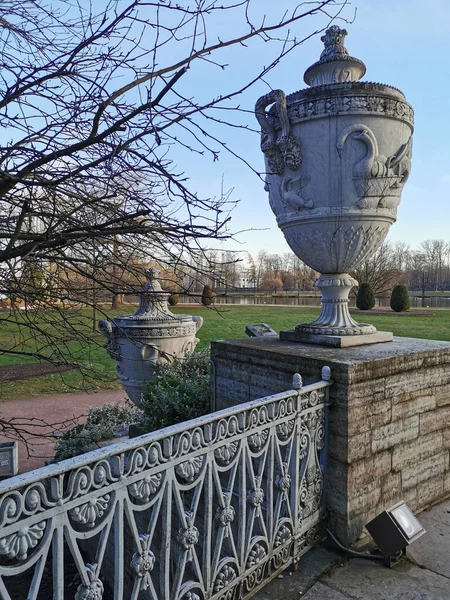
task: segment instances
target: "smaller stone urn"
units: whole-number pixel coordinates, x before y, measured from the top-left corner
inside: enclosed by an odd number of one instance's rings
[[[147,282],[141,292],[139,306],[134,314],[115,317],[112,322],[106,320],[98,321],[102,334],[109,339],[106,348],[109,354],[116,362],[116,368],[121,383],[130,399],[139,406],[142,400],[142,394],[148,382],[158,370],[161,364],[168,363],[176,359],[182,359],[193,352],[199,341],[195,334],[203,324],[203,317],[182,314],[174,315],[168,308],[167,302],[171,292],[162,289],[158,280],[159,270],[152,268],[146,271]]]

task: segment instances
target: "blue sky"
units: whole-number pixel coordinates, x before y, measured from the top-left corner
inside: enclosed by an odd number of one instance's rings
[[[403,241],[414,247],[424,239],[450,239],[450,57],[448,35],[450,20],[450,1],[436,0],[426,3],[421,0],[361,0],[352,3],[347,12],[348,17],[357,6],[357,15],[353,24],[340,24],[348,30],[346,46],[350,54],[364,61],[368,70],[363,80],[385,83],[400,88],[415,111],[415,126],[412,173],[404,189],[396,223],[392,226],[389,239]],[[289,249],[277,227],[261,182],[244,164],[221,151],[219,162],[213,162],[209,157],[201,158],[179,153],[179,165],[190,175],[192,186],[204,195],[213,196],[219,193],[223,176],[224,188],[234,188],[232,198],[240,201],[232,214],[231,229],[235,231],[253,228],[260,231],[248,231],[237,238],[239,243],[227,243],[224,249],[239,249],[255,253],[262,248],[270,252],[285,252]],[[224,81],[240,81],[252,75],[260,64],[267,64],[271,55],[270,44],[257,44],[246,49],[238,47],[227,53],[223,59],[231,65],[224,71],[201,66],[192,68],[186,81],[187,91],[195,91],[197,97],[214,89],[219,94]],[[266,77],[266,83],[260,82],[238,100],[240,105],[251,111],[257,98],[271,88],[281,88],[288,94],[304,87],[303,76],[305,69],[318,59],[323,46],[317,35],[292,53]],[[263,159],[259,149],[259,136],[235,129],[226,133],[227,143],[235,149],[258,170],[263,171]],[[320,17],[308,19],[296,26],[295,34],[299,37],[326,25],[326,18]],[[298,3],[288,0],[281,6],[267,0],[258,0],[258,11],[263,11],[274,18],[277,10],[293,7]],[[257,124],[252,114],[244,114],[240,118],[256,129]],[[230,24],[219,23],[219,30]]]

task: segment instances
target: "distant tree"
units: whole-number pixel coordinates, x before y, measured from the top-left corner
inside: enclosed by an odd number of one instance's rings
[[[291,270],[296,282],[295,288],[298,293],[303,290],[312,290],[313,282],[317,279],[318,275],[315,271],[303,263],[298,257],[291,253],[291,264],[292,262]]]
[[[205,306],[210,306],[213,302],[214,298],[214,294],[210,287],[206,284],[203,289],[201,300],[202,304]]]
[[[297,289],[297,281],[294,275],[291,271],[283,271],[280,275],[282,281],[283,289],[283,290],[288,291],[292,291]]]
[[[214,269],[219,275],[218,281],[220,288],[224,290],[226,294],[229,290],[234,291],[236,288],[236,282],[239,278],[240,272],[240,264],[242,259],[237,256],[235,252],[226,251],[221,253],[219,258],[215,264]]]
[[[257,255],[255,264],[256,274],[256,287],[258,291],[261,289],[261,282],[263,278],[266,267],[266,260],[269,254],[264,250],[260,250]]]
[[[370,284],[373,290],[375,295],[383,295],[389,292],[402,275],[401,270],[395,261],[395,254],[389,242],[384,242],[380,248],[369,258],[359,265],[350,274],[358,280]]]
[[[22,299],[27,304],[31,304],[35,302],[40,302],[44,301],[45,297],[47,274],[41,261],[32,256],[31,256],[22,262],[22,270],[19,276],[19,281],[22,292]]]
[[[268,292],[275,292],[283,290],[283,283],[280,277],[269,273],[262,279],[260,286],[260,290]]]
[[[249,253],[247,257],[248,261],[248,270],[249,278],[252,283],[252,287],[253,287],[257,286],[257,270],[255,262],[252,255],[250,254]]]
[[[369,283],[363,283],[359,285],[356,301],[356,306],[361,310],[368,310],[372,309],[375,305],[375,296],[372,288]]]
[[[408,310],[410,306],[408,291],[405,285],[399,284],[394,287],[391,295],[390,302],[390,308],[396,312],[402,312]]]

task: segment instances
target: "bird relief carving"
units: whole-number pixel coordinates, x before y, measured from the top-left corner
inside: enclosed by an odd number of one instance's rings
[[[354,164],[352,174],[355,187],[359,197],[357,204],[358,208],[382,208],[395,209],[399,204],[401,191],[410,173],[412,137],[404,144],[400,148],[394,155],[387,157],[379,153],[377,140],[372,130],[364,124],[352,124],[345,128],[338,137],[337,148],[338,154],[342,158],[345,144],[350,136],[366,145],[367,151],[363,158]]]
[[[282,183],[282,194],[284,202],[293,210],[296,211],[305,208],[312,208],[313,204],[312,200],[308,198],[304,198],[299,191],[306,186],[310,182],[311,178],[307,176],[302,175],[297,178],[293,178],[288,176],[285,177]]]

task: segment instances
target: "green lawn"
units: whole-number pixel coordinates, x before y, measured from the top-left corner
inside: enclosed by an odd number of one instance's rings
[[[91,377],[83,377],[78,371],[74,371],[14,382],[2,382],[0,398],[5,399],[17,397],[59,393],[77,390],[120,389],[115,370],[115,363],[107,354],[103,347],[105,340],[99,333],[91,335],[89,343],[80,344],[74,339],[67,339],[66,350],[87,367],[87,371],[93,370],[95,374]],[[251,323],[264,322],[276,330],[293,328],[299,322],[311,320],[319,314],[319,308],[272,306],[220,306],[220,313],[213,309],[177,307],[171,310],[176,313],[185,312],[194,315],[201,315],[204,319],[204,325],[198,333],[200,340],[199,349],[208,346],[210,342],[219,339],[230,339],[245,336],[245,326]],[[450,310],[438,310],[431,316],[416,315],[412,309],[409,313],[398,314],[372,315],[363,312],[358,319],[372,323],[380,330],[393,331],[397,336],[424,338],[450,341]],[[12,326],[3,324],[0,328],[0,347],[11,346]],[[0,352],[0,364],[18,364],[22,362],[32,362],[32,358],[25,359]],[[90,314],[79,310],[79,326],[89,332]],[[109,317],[115,315],[108,310]],[[48,328],[52,329],[50,318]]]
[[[449,297],[450,295],[450,291],[426,291],[425,293],[425,297]],[[422,292],[420,291],[410,291],[408,292],[409,296],[420,297],[422,296]]]

